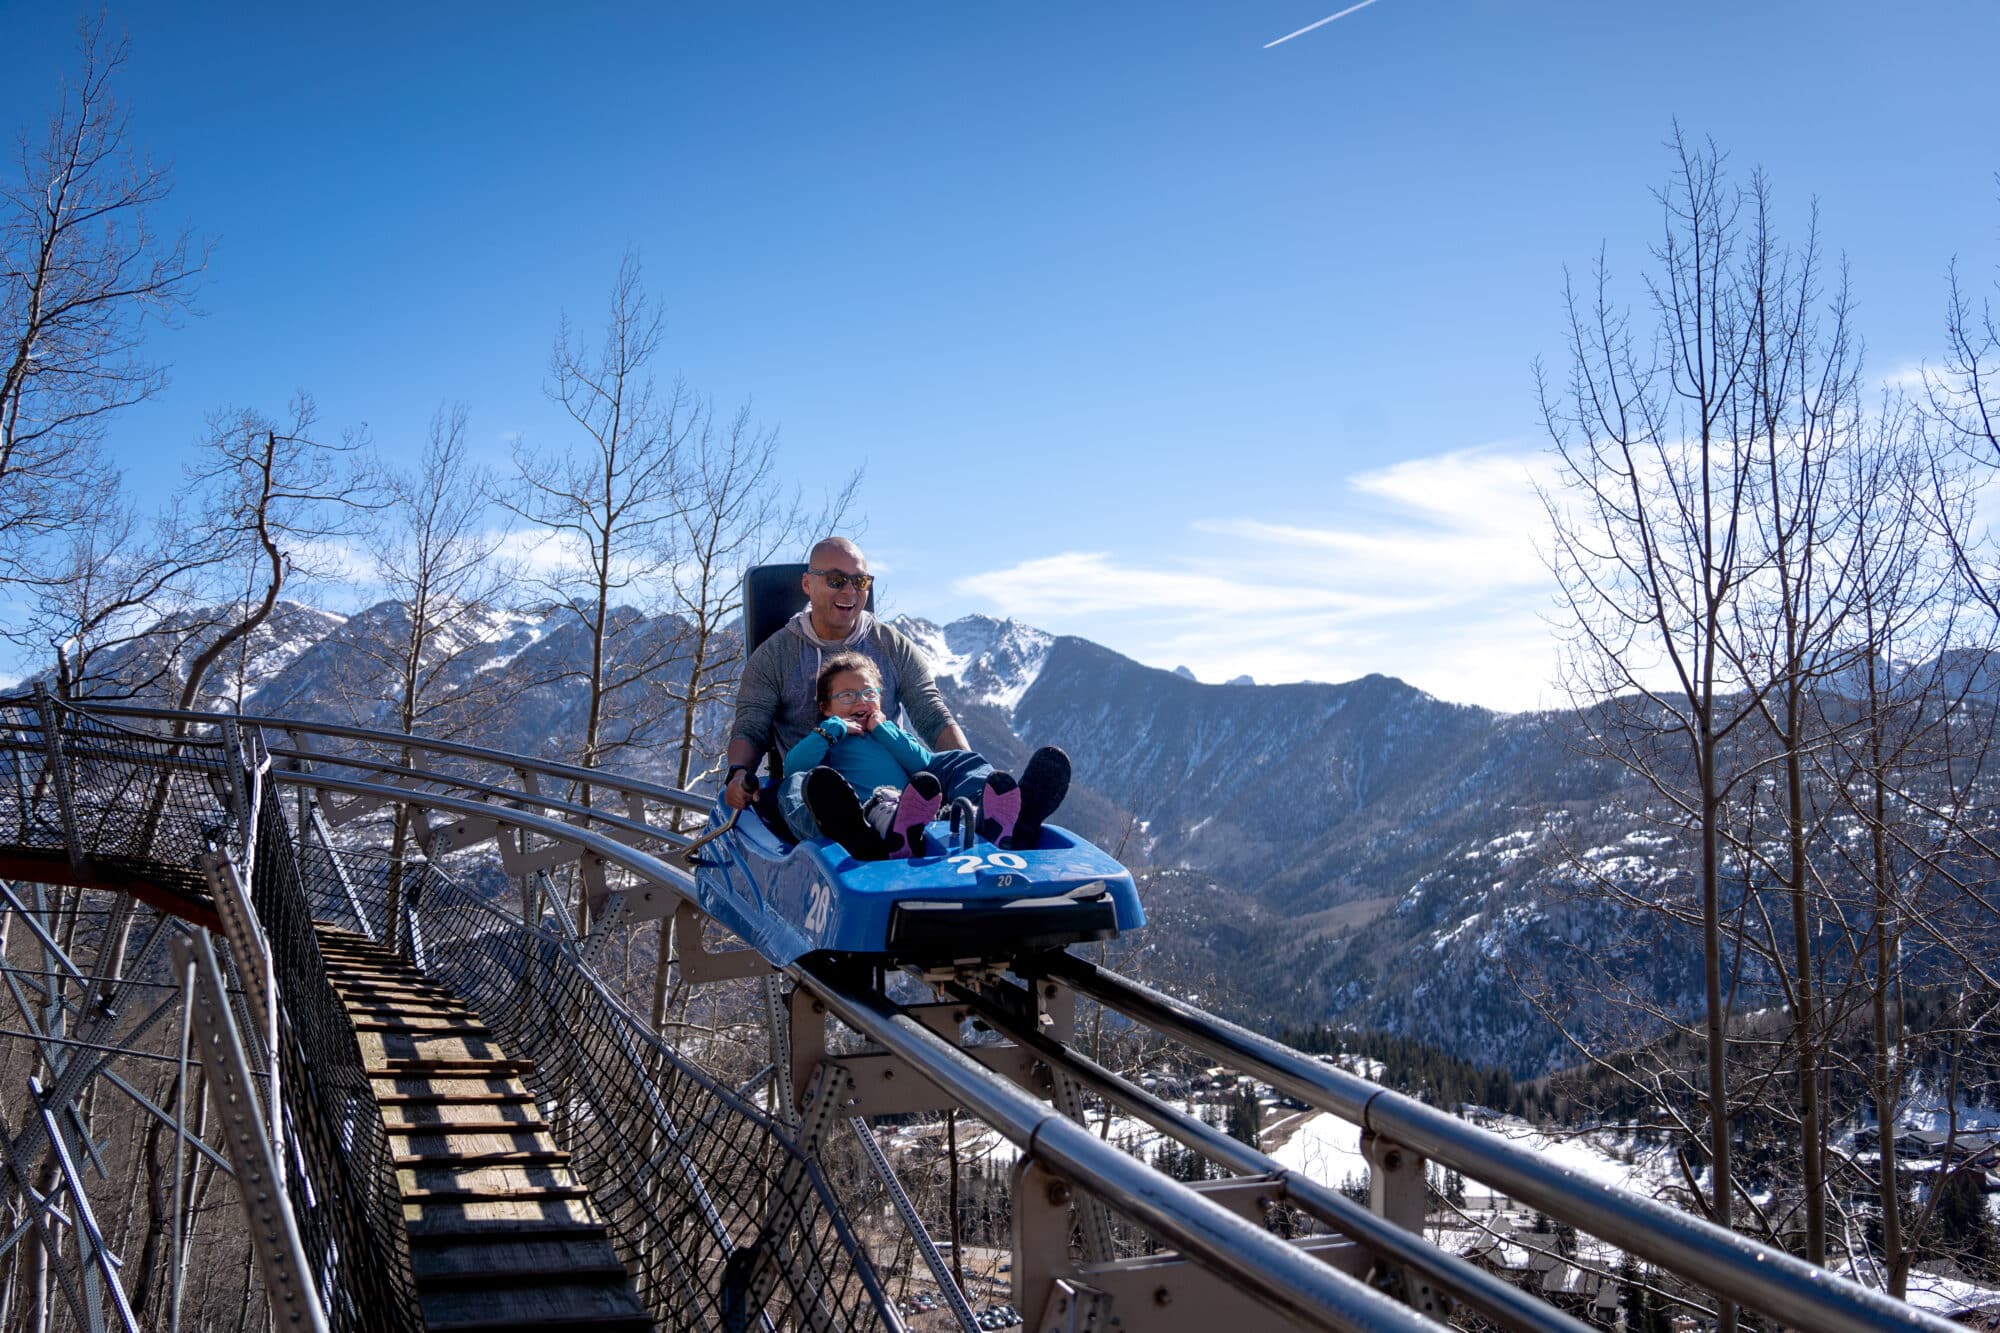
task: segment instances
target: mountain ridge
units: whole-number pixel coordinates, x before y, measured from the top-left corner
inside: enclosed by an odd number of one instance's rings
[[[1135,661],[1080,636],[1051,634],[1017,620],[971,615],[942,625],[912,616],[892,620],[932,658],[941,690],[975,746],[997,765],[1018,770],[1037,745],[1062,745],[1077,776],[1058,819],[1148,875],[1175,874],[1177,909],[1139,947],[1177,956],[1169,970],[1209,976],[1224,1008],[1265,1025],[1367,1021],[1524,1074],[1541,1071],[1556,1052],[1502,966],[1516,950],[1539,950],[1564,916],[1544,902],[1557,847],[1544,832],[1520,844],[1506,841],[1524,827],[1541,831],[1612,799],[1617,779],[1569,755],[1546,718],[1450,703],[1381,673],[1338,684],[1209,684]],[[425,666],[446,685],[485,697],[424,720],[431,734],[460,734],[487,747],[549,756],[573,753],[582,723],[582,691],[574,672],[587,647],[577,617],[564,607],[494,615],[456,628]],[[204,705],[396,729],[388,652],[407,626],[407,609],[385,601],[344,617],[289,602],[244,645],[239,672],[204,694]],[[656,781],[675,777],[667,727],[649,735],[636,722],[650,686],[685,683],[684,663],[612,696],[609,740],[622,746],[611,762]],[[613,617],[628,648],[664,654],[683,624],[622,609]],[[1260,910],[1204,924],[1197,908],[1206,883],[1218,903],[1254,900]],[[730,714],[726,704],[706,708],[700,724],[717,750]],[[1453,980],[1437,1000],[1423,1001],[1444,974]],[[1482,848],[1503,845],[1511,852],[1503,865]]]

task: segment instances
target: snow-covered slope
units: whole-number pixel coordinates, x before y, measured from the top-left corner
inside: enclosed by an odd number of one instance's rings
[[[940,626],[921,618],[901,617],[892,622],[924,649],[939,677],[955,686],[961,697],[1011,712],[1039,677],[1055,639],[1047,633],[1016,620],[974,615]]]

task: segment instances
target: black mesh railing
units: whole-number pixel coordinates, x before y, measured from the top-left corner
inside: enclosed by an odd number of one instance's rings
[[[251,885],[253,904],[272,951],[274,973],[287,1021],[282,1066],[284,1098],[298,1143],[288,1181],[294,1211],[332,1328],[339,1330],[421,1330],[424,1326],[412,1278],[392,1147],[350,1018],[328,981],[304,878],[276,791],[264,790]]]
[[[242,848],[244,821],[238,815],[253,790],[240,749],[205,725],[181,737],[103,720],[38,695],[0,700],[0,862],[11,876],[121,890],[203,925],[220,927],[201,861],[210,847]],[[288,1188],[319,1294],[334,1330],[421,1330],[389,1142],[348,1016],[326,981],[289,829],[273,788],[265,787],[250,880],[254,908],[271,947],[284,1031],[279,1056],[285,1119],[294,1137],[288,1155]]]
[[[661,1329],[784,1327],[871,1329],[892,1327],[882,1284],[816,1161],[801,1152],[785,1129],[658,1037],[613,998],[561,932],[522,921],[436,868],[419,861],[406,867],[425,973],[472,1006],[507,1051],[536,1063],[526,1081],[543,1107],[634,1278],[635,1289]],[[370,922],[380,922],[387,879],[387,858],[342,851],[343,886],[323,852],[307,856],[308,894],[321,919],[354,920],[350,889]]]
[[[612,997],[561,931],[520,920],[420,859],[398,869],[427,974],[473,1007],[508,1051],[536,1064],[526,1080],[558,1134],[646,1305],[661,1328],[867,1330],[895,1327],[880,1280],[821,1169],[784,1127],[662,1040]],[[285,1029],[279,1054],[287,1123],[289,1188],[320,1296],[335,1330],[421,1328],[391,1148],[350,1019],[329,985],[313,927],[315,918],[385,938],[391,864],[384,856],[327,848],[316,829],[296,830],[274,786],[263,787],[250,889],[271,950]],[[240,808],[251,790],[238,747],[205,725],[185,738],[102,720],[35,696],[0,700],[0,857],[10,875],[124,889],[199,923],[217,924],[200,857],[211,846],[242,847]]]
[[[219,742],[143,731],[71,709],[42,695],[0,699],[0,842],[9,871],[21,877],[133,890],[163,909],[213,925],[212,906],[199,860],[210,839],[228,843],[238,838]]]

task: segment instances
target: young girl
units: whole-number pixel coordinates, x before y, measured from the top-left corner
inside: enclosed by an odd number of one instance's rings
[[[834,839],[859,860],[911,856],[924,825],[934,819],[948,801],[976,794],[981,814],[979,833],[997,845],[1031,848],[1038,843],[1041,824],[1066,794],[1070,767],[1062,750],[1046,746],[1032,757],[1020,783],[968,751],[933,752],[883,716],[879,672],[870,658],[854,652],[828,657],[817,678],[817,697],[823,721],[784,756],[785,793],[794,795],[809,820],[796,819],[790,802],[780,801],[795,832]]]

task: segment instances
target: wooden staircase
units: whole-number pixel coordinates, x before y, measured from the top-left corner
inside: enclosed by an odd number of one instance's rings
[[[532,1072],[532,1062],[508,1058],[475,1013],[393,953],[359,935],[322,925],[316,928],[329,979],[350,1016],[390,1139],[410,1246],[412,1272],[427,1328],[434,1333],[649,1333],[653,1328],[590,1200],[519,1075]]]

